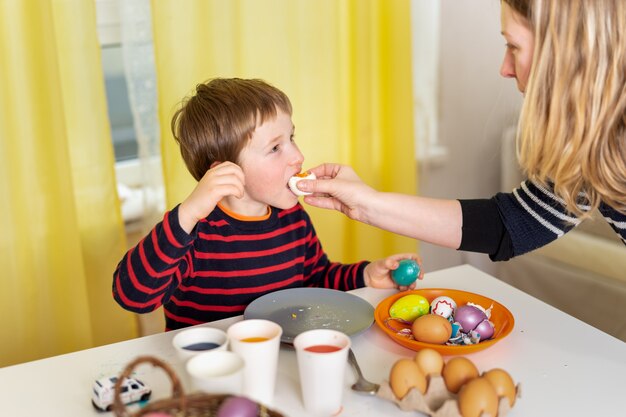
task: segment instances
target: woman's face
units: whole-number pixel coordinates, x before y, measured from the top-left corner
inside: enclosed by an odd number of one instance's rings
[[[520,92],[524,93],[526,88],[531,68],[534,48],[534,36],[529,24],[526,19],[511,8],[506,2],[501,1],[501,32],[506,41],[506,49],[500,71],[501,75],[506,78],[515,78]]]

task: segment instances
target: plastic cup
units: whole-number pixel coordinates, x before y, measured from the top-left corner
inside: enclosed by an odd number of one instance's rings
[[[347,357],[351,344],[350,337],[339,331],[327,329],[317,329],[303,332],[294,338],[294,346],[296,351],[300,383],[304,406],[308,413],[318,416],[331,416],[340,413],[344,388],[344,381],[347,364]]]
[[[216,350],[203,352],[192,357],[186,364],[186,369],[191,379],[191,383],[194,389],[208,393],[221,394],[241,395],[243,383],[244,361],[238,354],[225,350]]]
[[[232,324],[227,331],[231,351],[238,353],[243,358],[245,365],[243,384],[243,394],[253,400],[266,405],[272,405],[276,380],[278,360],[282,330],[281,326],[271,321],[262,319],[249,319]]]
[[[216,350],[226,350],[228,346],[228,339],[226,333],[222,330],[210,327],[193,327],[181,331],[174,336],[172,343],[179,357],[182,361],[186,361],[195,356],[201,353]]]

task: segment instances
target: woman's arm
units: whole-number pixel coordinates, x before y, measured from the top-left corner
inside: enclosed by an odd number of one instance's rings
[[[313,206],[340,211],[352,219],[402,235],[457,250],[461,242],[462,213],[460,203],[456,200],[432,199],[396,193],[379,192],[366,185],[349,166],[334,164],[324,164],[310,170],[316,174],[317,180],[301,180],[297,185],[301,190],[315,193],[304,198],[305,202]]]

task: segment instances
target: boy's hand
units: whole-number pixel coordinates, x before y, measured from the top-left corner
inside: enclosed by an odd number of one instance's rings
[[[209,169],[198,183],[192,192],[181,204],[179,208],[179,221],[182,228],[188,233],[192,231],[198,221],[208,216],[214,209],[218,202],[227,196],[243,197],[245,180],[242,169],[237,165],[231,162],[224,162],[222,163],[216,163]]]
[[[420,267],[420,274],[418,277],[419,280],[423,279],[424,273],[422,266],[421,260],[417,254],[407,253],[409,254],[399,254],[393,255],[381,260],[372,261],[364,270],[364,278],[366,286],[374,288],[386,289],[395,288],[403,291],[415,288],[415,282],[408,286],[398,286],[393,280],[391,276],[391,271],[397,269],[401,260],[406,259],[412,259],[416,261]]]

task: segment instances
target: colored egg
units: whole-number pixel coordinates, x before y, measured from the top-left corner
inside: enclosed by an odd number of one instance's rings
[[[429,312],[430,305],[427,299],[420,295],[414,294],[410,294],[397,299],[391,306],[389,312],[390,317],[403,320],[411,323],[419,317]]]
[[[407,286],[413,283],[418,277],[420,273],[420,269],[418,264],[415,260],[409,259],[404,259],[399,262],[398,268],[392,271],[391,274],[393,281],[402,286]]]
[[[458,308],[454,316],[455,320],[461,325],[461,331],[464,333],[468,333],[473,330],[482,322],[488,318],[484,311],[473,305],[465,305]]]
[[[494,334],[495,330],[494,326],[492,322],[486,319],[485,319],[478,324],[474,330],[480,335],[480,340],[486,340],[492,338]]]
[[[453,315],[457,308],[457,304],[452,298],[445,296],[441,296],[434,299],[431,303],[431,309],[430,311],[432,314],[436,314],[445,318],[448,318]]]
[[[220,406],[217,412],[217,417],[257,417],[259,410],[258,404],[245,397],[239,396],[231,396],[224,400],[224,401]]]

